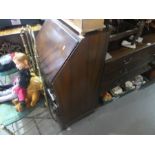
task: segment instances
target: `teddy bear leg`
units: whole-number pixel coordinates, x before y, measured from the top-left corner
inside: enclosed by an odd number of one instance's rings
[[[21,112],[25,110],[26,108],[26,104],[23,100],[22,102],[20,102],[15,106],[16,110],[16,111]]]
[[[27,109],[28,108],[32,107],[31,106],[30,103],[31,105],[31,99],[26,97],[25,101]]]
[[[39,99],[40,95],[39,93],[36,93],[32,95],[32,98],[30,106],[31,104],[31,107],[34,107],[37,103]]]

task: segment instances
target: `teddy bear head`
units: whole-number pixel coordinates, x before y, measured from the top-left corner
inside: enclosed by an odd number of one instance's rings
[[[32,76],[30,80],[30,83],[28,87],[28,91],[38,91],[43,89],[43,84],[41,78],[37,76]]]

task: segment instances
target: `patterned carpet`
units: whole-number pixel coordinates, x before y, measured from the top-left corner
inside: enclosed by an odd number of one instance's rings
[[[17,112],[14,105],[10,102],[5,102],[7,103],[0,104],[0,125],[7,126],[25,117],[26,116],[36,108],[36,107],[24,110],[23,112]],[[40,106],[40,107],[44,105],[44,101],[42,98],[37,105],[37,107]]]

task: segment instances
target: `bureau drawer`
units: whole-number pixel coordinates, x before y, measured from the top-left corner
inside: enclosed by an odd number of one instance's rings
[[[141,51],[137,53],[135,53],[130,57],[123,60],[123,64],[124,68],[125,68],[129,71],[140,67],[140,66],[145,65],[152,61],[153,59],[153,58],[150,51],[152,48],[146,49],[148,48],[144,49]]]
[[[155,46],[154,44],[150,46],[145,46],[142,48],[137,50],[136,52],[132,52],[132,53],[124,57],[114,61],[109,62],[105,64],[105,75],[114,74],[122,74],[128,72],[125,70],[132,70],[133,68],[137,68],[142,65],[146,64],[152,61],[153,59],[153,54],[155,57]]]
[[[102,87],[103,85],[103,90],[106,91],[110,89],[111,89],[116,86],[124,83],[129,80],[133,80],[131,79],[134,78],[136,75],[141,74],[149,70],[150,68],[150,66],[146,65],[142,66],[141,66],[128,72],[126,72],[126,73],[119,76],[118,77],[118,73],[116,77],[115,75],[111,76],[113,78],[107,78],[105,77],[104,81],[103,79],[103,83]]]
[[[106,63],[105,66],[103,81],[103,90],[109,90],[109,88],[111,88],[124,82],[132,78],[137,75],[142,73],[146,71],[145,65],[146,67],[147,65],[147,64],[155,59],[155,45],[150,45],[152,46],[146,46],[142,48],[137,50],[137,51],[130,54],[124,57],[117,60]]]

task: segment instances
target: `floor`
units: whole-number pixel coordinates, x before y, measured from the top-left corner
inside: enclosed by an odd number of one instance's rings
[[[9,126],[8,125],[8,129],[16,134],[35,135],[93,135],[131,135],[129,134],[136,135],[149,135],[155,134],[155,83],[143,89],[136,90],[120,98],[115,99],[114,101],[99,108],[93,113],[79,121],[70,126],[66,130],[62,131],[60,127],[56,122],[51,119],[49,114],[46,108],[38,108],[32,112],[32,113],[22,120],[15,123]],[[2,135],[10,134],[9,132],[2,130],[0,133]]]
[[[45,107],[39,107],[37,108],[27,116],[23,119],[12,124],[8,126],[7,127],[8,130],[4,129],[0,131],[0,135],[7,135],[11,134],[22,135],[49,135],[60,134],[58,133],[62,130],[61,129],[58,123],[57,123],[53,120],[52,120],[48,111]]]

